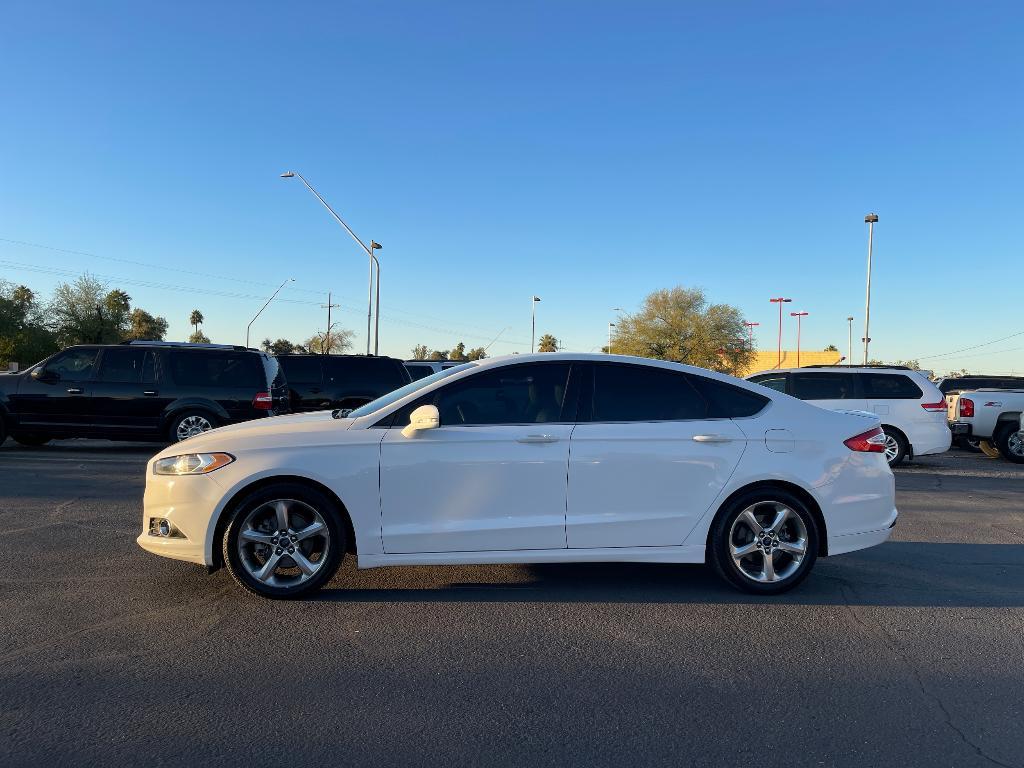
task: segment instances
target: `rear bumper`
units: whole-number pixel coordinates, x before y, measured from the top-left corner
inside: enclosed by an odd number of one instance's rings
[[[828,537],[828,556],[839,555],[867,548],[883,543],[889,539],[898,519],[898,512],[894,507],[891,511],[891,520],[887,526],[883,528],[861,532]]]
[[[969,437],[972,433],[972,425],[960,422],[949,422],[949,428],[953,436],[960,437]]]
[[[950,447],[952,436],[945,419],[937,419],[933,421],[908,424],[907,436],[913,447],[913,456],[921,456],[942,453],[948,451]]]

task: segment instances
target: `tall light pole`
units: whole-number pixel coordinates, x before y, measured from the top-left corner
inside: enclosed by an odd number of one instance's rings
[[[873,239],[873,225],[878,222],[879,218],[875,213],[870,213],[864,219],[869,227],[868,258],[867,265],[866,300],[865,318],[864,345],[864,355],[863,364],[867,366],[869,359],[869,351],[870,335],[869,331],[870,313],[871,285],[872,261]]]
[[[758,326],[761,324],[758,322],[750,322],[744,321],[743,325],[747,327],[748,331],[748,344],[750,349],[753,350],[753,328]]]
[[[534,353],[535,341],[535,327],[536,305],[541,300],[537,295],[532,296],[531,309],[531,353]]]
[[[798,312],[790,312],[791,316],[797,318],[798,327],[797,340],[797,368],[800,368],[800,353],[801,331],[801,323],[802,317],[806,316],[810,313],[804,311]]]
[[[374,315],[374,354],[376,357],[379,353],[379,311],[380,285],[380,268],[378,259],[374,258],[373,260],[376,265],[375,298]],[[382,245],[371,239],[371,255],[374,250],[382,249]]]
[[[848,361],[848,366],[852,366],[853,345],[852,330],[852,324],[855,317],[849,316],[847,317],[848,325],[848,337],[849,335],[848,343],[849,355],[847,359]]]
[[[367,329],[367,343],[366,354],[370,355],[371,333],[371,318],[374,307],[373,301],[374,291],[374,267],[377,272],[377,310],[379,315],[379,293],[380,265],[373,251],[382,247],[378,244],[373,242],[373,248],[366,246],[355,233],[307,181],[301,174],[293,171],[289,171],[280,174],[281,178],[289,178],[298,177],[310,191],[324,206],[338,223],[342,226],[367,254],[370,260],[369,273]]]
[[[608,354],[612,354],[612,329],[616,327],[616,323],[612,322],[608,322]]]
[[[246,335],[246,347],[249,348],[250,332],[251,326],[269,304],[278,294],[288,282],[293,282],[295,278],[288,278],[280,285],[260,309],[252,319],[247,326]]]
[[[793,299],[779,297],[770,299],[770,303],[778,303],[779,307],[779,320],[778,343],[778,360],[776,368],[781,368],[782,358],[782,332],[783,310],[783,303],[790,303]]]

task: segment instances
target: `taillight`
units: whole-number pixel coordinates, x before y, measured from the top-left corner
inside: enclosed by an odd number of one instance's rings
[[[945,412],[947,409],[947,404],[944,398],[934,403],[922,403],[921,407],[927,411],[932,412]]]
[[[884,432],[881,428],[877,427],[873,429],[850,438],[843,442],[851,451],[882,453],[885,451],[885,444],[886,440]]]
[[[974,403],[972,399],[960,397],[959,402],[959,415],[962,417],[967,417],[969,418],[974,416]]]
[[[271,394],[268,392],[259,392],[253,397],[252,405],[255,409],[262,410],[268,410],[272,409],[273,401]]]

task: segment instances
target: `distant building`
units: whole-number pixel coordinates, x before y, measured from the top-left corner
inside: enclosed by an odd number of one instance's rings
[[[777,350],[756,350],[754,358],[746,370],[737,374],[741,378],[756,372],[769,370],[777,368],[797,368],[797,354],[795,350],[782,350],[782,363],[779,367],[779,355]],[[800,367],[815,365],[838,365],[843,357],[839,351],[818,351],[800,350]]]

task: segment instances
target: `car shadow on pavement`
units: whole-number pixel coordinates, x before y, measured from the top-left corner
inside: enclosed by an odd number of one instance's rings
[[[520,566],[486,566],[496,581],[459,581],[460,571],[478,575],[479,566],[434,566],[434,575],[425,568],[389,568],[358,571],[348,562],[333,584],[346,583],[351,587],[328,587],[312,600],[383,603],[480,602],[709,603],[745,604],[770,602],[785,605],[848,605],[926,607],[1024,607],[1024,544],[972,544],[909,542],[890,542],[876,548],[835,558],[819,559],[808,580],[790,592],[769,598],[742,593],[728,587],[707,567],[696,565],[617,563],[551,564]],[[432,581],[435,585],[419,588],[394,587],[403,570],[409,571],[409,583]],[[503,581],[509,569],[517,569],[516,581]]]

